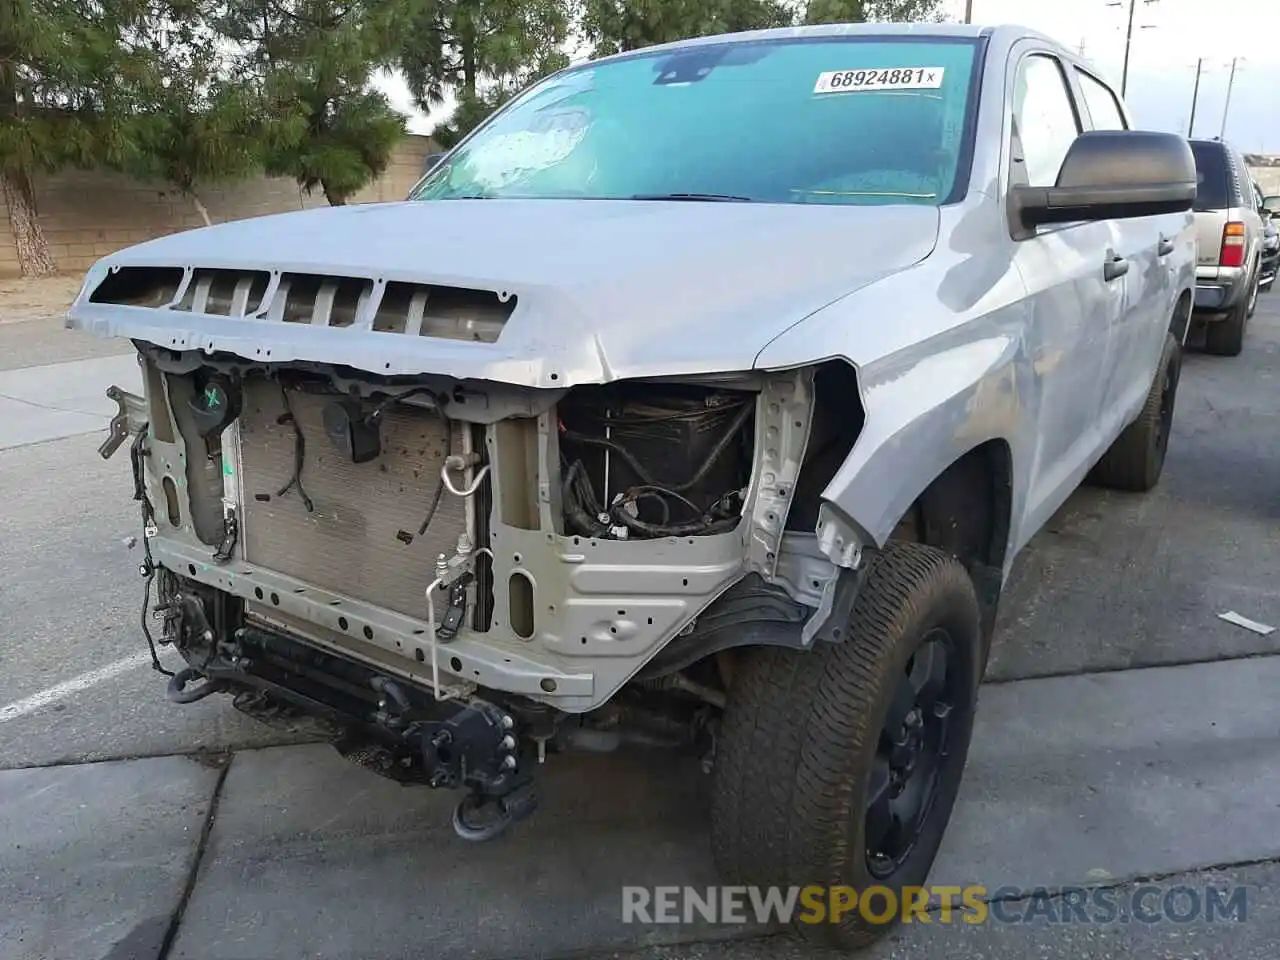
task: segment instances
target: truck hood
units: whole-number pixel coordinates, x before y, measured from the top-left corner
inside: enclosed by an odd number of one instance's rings
[[[768,342],[831,302],[930,255],[938,236],[939,211],[927,206],[853,206],[680,201],[534,200],[451,200],[325,208],[244,220],[172,235],[123,250],[96,264],[69,315],[69,324],[108,336],[128,336],[170,346],[223,350],[251,358],[334,362],[386,374],[432,373],[534,386],[566,386],[632,377],[681,375],[748,370]],[[92,292],[113,267],[152,266],[277,271],[499,291],[515,295],[517,305],[492,343],[378,332],[357,326],[338,328],[90,301]]]

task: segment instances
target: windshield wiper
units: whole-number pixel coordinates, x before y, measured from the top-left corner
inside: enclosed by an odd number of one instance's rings
[[[740,202],[754,202],[750,197],[709,193],[687,193],[645,194],[636,194],[629,198],[633,200],[644,200],[663,201],[667,200],[684,201]]]

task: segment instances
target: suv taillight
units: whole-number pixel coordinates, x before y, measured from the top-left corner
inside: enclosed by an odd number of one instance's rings
[[[1224,228],[1220,258],[1220,266],[1227,267],[1242,267],[1245,259],[1245,223],[1233,221],[1227,223]]]

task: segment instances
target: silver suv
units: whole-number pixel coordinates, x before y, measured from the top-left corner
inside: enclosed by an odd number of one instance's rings
[[[723,874],[741,884],[905,889],[926,879],[960,785],[997,605],[1014,557],[1087,475],[1116,489],[1150,490],[1162,475],[1195,281],[1194,158],[1182,137],[1134,131],[1115,89],[1048,37],[1011,27],[859,25],[710,37],[623,54],[556,73],[511,101],[434,166],[409,201],[307,211],[190,231],[123,251],[94,266],[70,314],[73,325],[137,343],[147,396],[124,397],[106,455],[129,439],[159,631],[187,663],[168,684],[178,703],[226,692],[238,708],[269,720],[289,709],[324,718],[340,751],[383,775],[464,792],[452,825],[465,840],[487,840],[534,809],[538,766],[557,752],[638,743],[695,750],[714,777],[711,843]],[[862,944],[887,929],[854,912],[809,933],[841,945]]]
[[[1231,357],[1241,352],[1246,323],[1256,308],[1260,283],[1264,230],[1257,193],[1242,154],[1228,142],[1215,139],[1190,141],[1197,168],[1198,182],[1195,213],[1198,248],[1195,319],[1207,325],[1205,345],[1208,352]]]

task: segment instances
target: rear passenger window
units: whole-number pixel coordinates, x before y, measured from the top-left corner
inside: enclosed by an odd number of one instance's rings
[[[1231,206],[1229,199],[1229,174],[1226,162],[1225,153],[1221,144],[1201,141],[1192,141],[1191,146],[1197,169],[1198,181],[1197,194],[1194,205],[1196,210],[1221,210]]]
[[[1077,74],[1085,102],[1095,130],[1123,130],[1129,129],[1114,93],[1105,85],[1087,73],[1077,70]]]
[[[1067,152],[1080,131],[1077,115],[1064,75],[1056,60],[1045,56],[1029,56],[1020,63],[1014,93],[1014,122],[1023,149],[1028,186],[1054,186]]]

